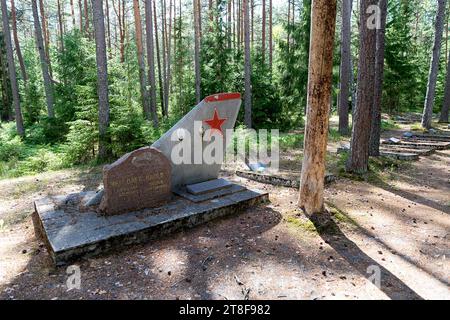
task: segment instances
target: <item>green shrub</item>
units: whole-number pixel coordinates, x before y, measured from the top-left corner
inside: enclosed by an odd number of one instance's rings
[[[17,159],[21,157],[24,151],[25,146],[24,145],[20,138],[16,136],[13,139],[5,141],[3,138],[0,144],[0,161],[11,161],[9,160]]]

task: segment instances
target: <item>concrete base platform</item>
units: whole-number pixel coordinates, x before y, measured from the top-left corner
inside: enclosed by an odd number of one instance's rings
[[[298,188],[300,187],[300,173],[290,173],[289,176],[281,174],[277,175],[269,174],[258,173],[251,171],[237,170],[236,175],[241,177],[263,183],[268,184],[287,187]],[[325,178],[325,184],[328,184],[336,180],[336,176],[332,175],[333,174],[326,173]]]
[[[62,265],[79,258],[94,256],[115,249],[120,249],[133,244],[146,242],[181,229],[190,228],[213,219],[240,212],[252,206],[268,201],[268,193],[255,190],[244,189],[242,191],[226,195],[222,197],[197,203],[178,197],[168,204],[158,208],[144,210],[111,216],[103,216],[91,209],[79,205],[94,196],[94,192],[77,193],[66,196],[57,196],[44,198],[35,202],[35,210],[33,217],[35,232],[41,235],[55,264]]]

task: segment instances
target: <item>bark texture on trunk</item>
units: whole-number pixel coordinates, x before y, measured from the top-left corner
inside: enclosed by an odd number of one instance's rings
[[[331,96],[334,39],[336,19],[336,0],[314,0],[312,4],[311,21],[311,32],[309,62],[308,91],[307,104],[307,121],[305,130],[304,151],[298,204],[308,215],[324,212],[324,200],[323,196],[327,140],[328,136],[329,111]]]
[[[262,37],[261,42],[262,46],[261,51],[262,49],[262,61],[263,65],[265,63],[266,45],[266,4],[265,0],[262,0]]]
[[[360,51],[358,73],[357,103],[354,114],[350,156],[347,163],[346,168],[348,172],[363,173],[368,171],[369,147],[371,116],[374,94],[375,66],[376,36],[376,28],[367,25],[371,19],[373,12],[367,9],[371,6],[377,4],[377,0],[361,0],[360,5]]]
[[[28,79],[24,62],[20,46],[20,43],[18,38],[17,27],[16,13],[14,0],[11,0],[11,13],[12,25],[13,37],[17,56],[21,72],[22,77],[26,85]]]
[[[449,55],[447,65],[447,71],[445,88],[444,93],[444,99],[443,104],[441,110],[439,121],[441,123],[448,123],[449,121],[449,117],[450,97],[450,52]]]
[[[158,31],[157,24],[156,4],[153,1],[153,11],[155,36],[156,56],[158,75],[159,88],[159,92],[161,104],[161,111],[163,116],[165,116],[164,100],[163,79],[163,74],[161,70],[161,61],[160,52]]]
[[[48,117],[54,117],[54,105],[53,88],[53,84],[51,78],[49,69],[49,65],[45,51],[44,46],[42,34],[41,24],[40,24],[37,6],[36,0],[32,0],[32,7],[35,33],[36,45],[39,53],[44,85],[45,92]]]
[[[244,121],[247,128],[252,128],[252,102],[251,79],[251,68],[250,45],[250,30],[249,19],[249,0],[243,0],[244,12],[244,74],[244,80],[245,84],[244,99],[245,106]]]
[[[1,0],[2,18],[2,22],[7,59],[8,69],[11,87],[12,92],[12,96],[15,110],[16,128],[19,135],[23,137],[25,134],[21,110],[20,102],[20,98],[18,89],[18,85],[16,75],[12,45],[10,31],[8,14],[6,0]]]
[[[349,99],[351,72],[351,22],[352,0],[343,0],[342,5],[342,20],[341,43],[341,53],[340,78],[339,111],[338,109],[339,117],[339,133],[346,136],[349,132],[349,118],[348,114],[349,110]]]
[[[273,37],[272,33],[273,33],[272,29],[273,25],[273,16],[272,18],[273,10],[273,5],[272,0],[269,0],[269,61],[270,69],[272,72],[273,58]]]
[[[194,4],[194,26],[195,30],[194,49],[194,59],[195,81],[195,96],[197,105],[201,100],[201,86],[200,63],[200,29],[199,20],[200,0],[193,0]]]
[[[150,88],[151,107],[152,117],[154,127],[158,127],[158,120],[156,102],[156,81],[155,76],[154,55],[153,16],[152,0],[146,0],[145,3],[146,30],[146,36],[147,56],[148,72],[149,76],[148,76]]]
[[[135,23],[135,36],[137,51],[137,56],[139,71],[140,89],[144,115],[147,120],[151,119],[150,103],[150,99],[149,94],[147,88],[147,81],[146,77],[144,57],[143,53],[142,30],[142,26],[141,17],[140,13],[139,0],[133,0],[133,8]]]
[[[104,14],[103,9],[103,0],[92,0],[94,35],[96,46],[97,78],[97,88],[99,103],[99,150],[98,157],[101,159],[109,159],[110,153],[108,131],[110,118],[108,84],[107,69],[106,41],[105,36]]]
[[[443,31],[444,25],[445,9],[447,0],[438,0],[438,5],[437,14],[435,22],[435,35],[429,74],[427,89],[425,100],[423,113],[422,118],[422,127],[426,129],[430,129],[432,124],[433,107],[434,103],[435,93],[436,88],[437,78],[439,67],[439,61]]]
[[[380,27],[377,31],[376,40],[375,75],[374,94],[374,98],[372,110],[370,139],[369,144],[369,155],[374,156],[380,156],[380,150],[381,124],[382,91],[383,87],[384,67],[385,45],[385,32],[387,13],[387,0],[379,0],[380,14]]]

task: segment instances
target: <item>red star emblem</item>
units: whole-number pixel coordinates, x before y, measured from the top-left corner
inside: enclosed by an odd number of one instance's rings
[[[208,120],[203,120],[204,122],[210,126],[211,131],[215,131],[215,130],[219,131],[222,135],[223,136],[222,126],[223,124],[227,119],[228,118],[219,118],[219,115],[217,110],[215,107],[213,118]]]

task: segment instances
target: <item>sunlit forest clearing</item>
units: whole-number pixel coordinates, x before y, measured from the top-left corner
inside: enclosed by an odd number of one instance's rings
[[[0,299],[411,299],[450,299],[449,231],[450,227],[450,36],[450,0],[29,0],[0,0],[2,16],[0,35],[1,100],[0,109]],[[34,202],[43,198],[104,189],[104,166],[142,147],[152,145],[207,98],[222,93],[240,93],[243,101],[236,119],[233,147],[247,136],[246,129],[279,129],[279,171],[254,170],[246,160],[223,164],[219,176],[234,183],[267,192],[271,201],[232,215],[131,247],[76,261],[82,273],[82,289],[66,290],[67,269],[53,264],[45,241],[35,234]],[[371,270],[379,270],[382,283],[374,284]]]

